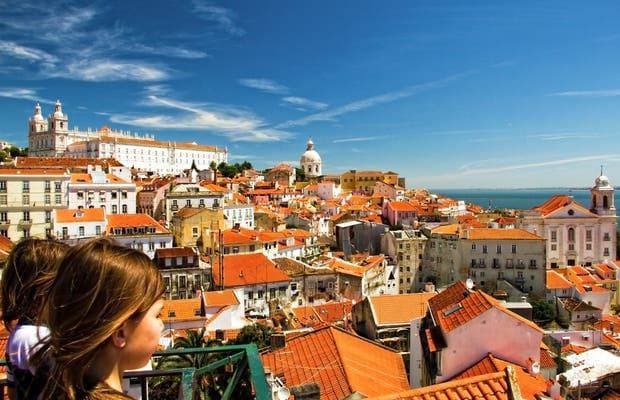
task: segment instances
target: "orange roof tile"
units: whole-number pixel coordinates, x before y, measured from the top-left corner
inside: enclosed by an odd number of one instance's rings
[[[540,205],[533,208],[533,210],[539,211],[543,216],[548,214],[571,203],[573,200],[571,196],[565,195],[555,195],[548,200],[544,203]]]
[[[410,293],[412,294],[388,295],[372,296],[368,297],[372,310],[377,325],[405,324],[409,324],[412,320],[423,317],[426,313],[428,306],[428,300],[436,295],[435,293]]]
[[[418,210],[415,206],[408,202],[402,201],[393,201],[388,203],[388,207],[389,207],[393,210],[399,212],[414,212]]]
[[[103,208],[88,208],[86,209],[57,209],[55,221],[58,223],[69,223],[92,222],[105,222],[105,213]]]
[[[169,322],[173,322],[199,320],[206,320],[206,316],[201,316],[201,300],[198,298],[194,298],[190,299],[164,300],[164,302],[161,314],[161,318],[164,323]]]
[[[239,301],[233,290],[225,290],[221,291],[212,291],[202,292],[205,300],[205,305],[208,307],[223,306],[234,305],[238,305]]]
[[[546,288],[550,290],[559,289],[566,289],[570,288],[574,285],[565,278],[565,277],[553,270],[547,270],[546,273]]]
[[[608,293],[611,291],[608,289],[600,286],[592,285],[584,285],[578,284],[574,286],[576,287],[576,288],[579,293],[584,294],[588,292],[597,293]]]
[[[523,229],[483,228],[471,228],[473,229],[461,230],[461,238],[472,240],[544,240],[544,238]]]
[[[549,350],[541,348],[540,353],[540,361],[539,361],[541,368],[556,368],[557,364],[554,359]]]
[[[251,236],[239,232],[231,229],[229,229],[222,231],[222,237],[224,245],[239,244],[248,244],[259,243],[257,235]]]
[[[490,374],[476,376],[464,379],[448,381],[443,383],[405,391],[395,394],[372,397],[369,399],[376,400],[470,400],[474,399],[497,400],[507,400],[511,398],[511,394],[508,385],[508,380],[504,371]]]
[[[146,227],[155,228],[155,233],[166,234],[170,232],[148,214],[138,213],[140,214],[111,214],[107,216],[108,221],[107,230],[108,234],[113,234],[113,228]]]
[[[335,327],[326,327],[288,340],[284,348],[275,350],[262,354],[263,364],[276,375],[283,374],[288,387],[310,382],[315,382],[320,386],[321,399],[338,400],[358,391],[366,396],[374,396],[402,391],[408,388],[408,381],[402,357],[394,351]],[[377,360],[381,360],[381,367],[377,368]]]
[[[224,287],[229,288],[251,285],[260,284],[282,282],[290,282],[290,277],[276,267],[274,263],[261,253],[252,253],[248,254],[224,255]],[[221,275],[219,265],[219,260],[216,259],[212,269],[213,279],[216,284],[220,284]]]
[[[64,170],[55,169],[29,168],[18,169],[14,168],[0,168],[0,176],[5,175],[32,175],[61,176],[66,176]]]
[[[448,225],[442,225],[432,229],[430,234],[437,234],[441,235],[446,234],[455,235],[459,233],[459,225],[457,224],[450,224]]]

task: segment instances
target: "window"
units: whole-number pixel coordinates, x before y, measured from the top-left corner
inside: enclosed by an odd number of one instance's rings
[[[574,242],[575,240],[575,231],[572,227],[568,229],[568,241],[570,242]]]
[[[487,245],[483,245],[482,247],[482,251],[485,255],[487,252]]]
[[[50,193],[51,189],[51,183],[48,179],[47,181],[46,179],[44,188],[45,193]]]
[[[113,206],[112,204],[112,214],[117,214],[118,212],[118,206],[114,204]]]
[[[517,245],[515,244],[513,244],[511,250],[512,254],[516,254],[517,252]]]
[[[7,205],[7,195],[0,195],[0,205]]]
[[[45,194],[44,197],[44,201],[46,205],[52,204],[51,203],[51,196],[49,194]]]
[[[29,211],[23,211],[23,220],[29,222],[30,220],[30,215]]]
[[[99,225],[97,225],[95,231],[96,229],[96,235],[101,235],[101,226]]]
[[[534,259],[530,259],[530,268],[536,268],[537,265],[537,261]]]
[[[558,250],[557,249],[557,245],[556,244],[552,244],[551,246],[551,250],[554,251]]]
[[[603,237],[603,241],[608,241],[612,240],[610,238],[610,234],[607,232],[605,232]]]
[[[26,238],[30,237],[30,229],[27,228],[23,230],[23,238]]]
[[[55,204],[59,205],[60,203],[61,205],[62,199],[60,194],[56,194],[55,197]]]
[[[56,193],[61,192],[61,186],[62,186],[61,182],[55,182],[55,191]]]
[[[111,192],[111,199],[117,199],[118,195],[118,193],[116,192]]]
[[[592,244],[590,243],[586,243],[586,250],[592,250]]]
[[[608,256],[610,255],[609,248],[605,247],[603,253],[604,256]]]
[[[197,237],[199,236],[198,233],[198,227],[192,227],[192,235],[193,237]]]
[[[122,212],[123,214],[127,214],[128,210],[127,212],[128,209],[126,204],[123,204],[122,207]]]
[[[5,180],[0,180],[0,192],[6,192],[7,188],[7,181]]]
[[[179,287],[182,288],[186,288],[186,276],[184,275],[180,275],[179,278]]]
[[[258,298],[261,299],[263,298],[264,292],[263,290],[258,290]]]
[[[51,223],[52,217],[52,212],[50,210],[46,210],[45,213],[45,223]]]
[[[123,199],[127,199],[128,196],[127,191],[122,191],[121,194],[121,198]]]
[[[187,199],[186,202],[186,207],[191,207],[191,199]]]
[[[79,200],[83,200],[84,198],[84,193],[82,191],[78,191],[77,194],[77,199]]]
[[[501,254],[502,250],[501,252],[501,245],[497,245],[497,246],[496,250],[497,254]]]
[[[154,251],[155,249],[155,243],[153,242],[149,242],[149,251]]]
[[[28,181],[22,181],[22,189],[23,193],[28,193],[30,190],[30,182]]]
[[[160,243],[160,248],[164,248],[166,247],[166,243],[163,241],[161,242]]]
[[[82,237],[85,235],[85,230],[84,226],[79,226],[78,230],[78,234],[81,238]]]
[[[8,213],[6,212],[0,212],[0,221],[4,222],[8,221]]]
[[[557,240],[557,232],[556,230],[552,230],[551,233],[551,240],[552,242],[556,242]]]
[[[270,297],[272,299],[276,297],[276,289],[274,288],[269,288],[269,299]]]
[[[29,203],[29,195],[23,195],[22,198],[22,204],[25,205],[29,205],[30,201]]]
[[[592,241],[592,231],[591,229],[587,229],[586,232],[586,241]]]

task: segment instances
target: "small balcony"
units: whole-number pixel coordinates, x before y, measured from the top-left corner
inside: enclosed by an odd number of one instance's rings
[[[20,219],[18,223],[18,226],[31,226],[33,222],[32,223],[32,219]]]
[[[11,223],[10,219],[5,219],[7,220],[0,220],[0,226],[6,226],[11,224]]]
[[[178,209],[178,205],[174,205],[174,204],[170,206],[171,211],[178,211],[179,207]]]

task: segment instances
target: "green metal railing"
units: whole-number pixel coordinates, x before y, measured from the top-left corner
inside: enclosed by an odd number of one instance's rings
[[[220,369],[231,365],[232,369],[225,390],[219,399],[226,400],[231,399],[246,372],[249,372],[250,383],[252,387],[253,398],[257,400],[271,400],[271,391],[268,385],[258,350],[255,344],[231,345],[211,347],[167,350],[153,354],[154,359],[159,359],[159,363],[166,358],[175,357],[192,356],[204,354],[212,354],[220,358],[203,366],[198,367],[163,369],[156,369],[149,371],[133,371],[124,373],[124,378],[139,378],[141,387],[142,399],[149,400],[148,378],[179,375],[182,381],[179,388],[180,394],[179,398],[185,400],[192,400],[199,389],[198,381],[203,377]]]
[[[272,400],[271,391],[268,385],[262,363],[255,343],[246,345],[232,345],[198,348],[192,348],[168,350],[154,353],[153,358],[161,361],[166,358],[209,354],[219,357],[218,359],[205,365],[198,367],[159,369],[124,372],[123,378],[140,380],[141,396],[143,400],[149,400],[149,378],[160,378],[176,376],[180,376],[179,399],[192,400],[199,389],[198,380],[207,375],[227,366],[232,367],[225,390],[219,399],[226,400],[233,398],[239,385],[243,378],[248,372],[254,400]],[[4,388],[6,384],[6,379],[0,381],[0,398],[4,399]],[[6,361],[0,358],[0,366],[6,366]]]

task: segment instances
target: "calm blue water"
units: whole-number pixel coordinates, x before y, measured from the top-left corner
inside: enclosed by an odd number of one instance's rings
[[[552,196],[558,194],[571,194],[576,201],[588,208],[590,205],[590,194],[589,189],[579,189],[554,188],[550,189],[441,189],[431,190],[431,192],[443,195],[458,200],[463,200],[467,202],[477,204],[485,208],[491,204],[491,208],[529,209],[535,206],[542,204]],[[616,193],[616,205],[619,196]]]

